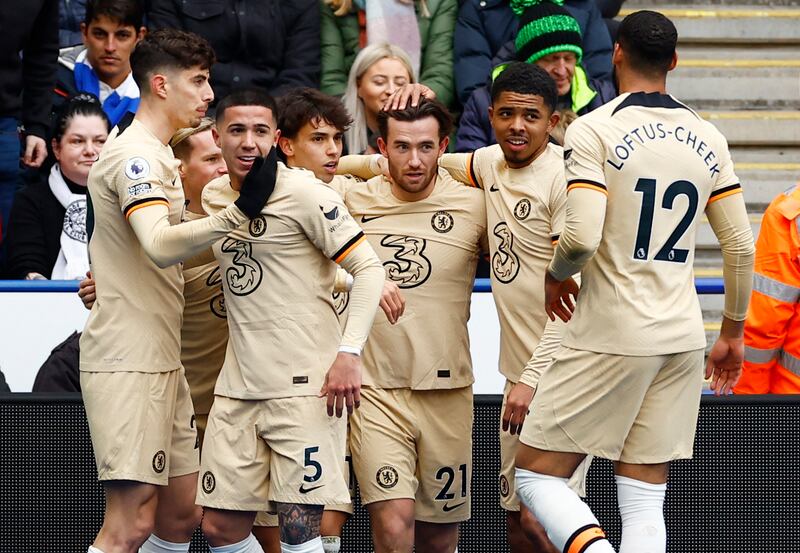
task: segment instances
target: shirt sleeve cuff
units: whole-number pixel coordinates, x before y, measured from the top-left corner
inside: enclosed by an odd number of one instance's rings
[[[351,346],[344,345],[340,345],[340,346],[338,351],[342,353],[348,353],[359,356],[361,355],[361,348],[359,348]]]

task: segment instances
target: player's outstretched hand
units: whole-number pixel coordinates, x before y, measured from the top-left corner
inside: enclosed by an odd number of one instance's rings
[[[744,354],[744,343],[743,338],[732,338],[721,335],[709,351],[705,374],[706,379],[711,379],[710,386],[715,395],[728,395],[741,377]]]
[[[520,434],[524,420],[527,415],[535,390],[526,384],[519,382],[513,386],[509,393],[506,403],[505,409],[502,416],[502,431],[509,431],[512,435],[516,434]]]
[[[562,282],[557,280],[546,270],[545,279],[545,309],[547,314],[551,321],[555,321],[556,316],[565,322],[569,321],[574,311],[574,299],[578,297],[579,287],[573,278],[568,278]]]
[[[430,88],[420,83],[409,83],[396,90],[386,101],[383,108],[384,111],[392,111],[407,108],[410,99],[412,107],[416,107],[422,97],[430,99],[436,99],[436,94]]]
[[[86,278],[79,283],[78,295],[86,309],[90,311],[96,299],[96,293],[95,282],[93,279],[91,271],[86,272]]]
[[[252,219],[258,216],[274,190],[277,174],[277,155],[275,147],[272,147],[266,157],[256,157],[250,170],[244,179],[241,188],[239,198],[234,202],[237,206],[248,218]]]
[[[362,377],[360,356],[344,352],[339,352],[334,362],[327,373],[319,397],[327,397],[327,414],[332,417],[335,411],[336,417],[341,417],[345,406],[349,415],[352,413],[354,408],[358,408],[360,404],[361,377]]]
[[[383,311],[391,324],[395,324],[403,314],[405,307],[405,300],[401,293],[400,288],[393,282],[386,280],[384,284],[383,290],[379,306]]]

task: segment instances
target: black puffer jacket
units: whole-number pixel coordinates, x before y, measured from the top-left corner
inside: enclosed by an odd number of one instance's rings
[[[279,95],[289,89],[298,86],[318,88],[320,73],[320,12],[318,0],[150,0],[147,17],[149,29],[176,28],[193,32],[207,38],[216,53],[217,61],[211,71],[211,84],[218,100],[234,89],[244,87],[257,87],[265,89],[273,95]]]

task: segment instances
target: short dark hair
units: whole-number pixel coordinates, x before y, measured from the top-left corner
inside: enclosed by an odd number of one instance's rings
[[[491,88],[491,99],[493,104],[503,92],[512,92],[520,94],[541,96],[545,106],[549,108],[552,113],[556,108],[558,97],[558,91],[554,80],[544,69],[534,64],[519,62],[512,62],[495,78]]]
[[[437,121],[439,125],[439,131],[438,135],[440,141],[450,135],[453,127],[453,120],[452,116],[447,109],[441,102],[423,97],[419,101],[416,107],[411,106],[410,101],[405,108],[389,111],[381,110],[377,117],[380,136],[386,141],[388,137],[388,123],[390,119],[401,121],[412,122],[430,117],[434,117]]]
[[[133,26],[137,31],[143,26],[144,12],[143,2],[140,0],[87,0],[85,10],[84,22],[87,27],[101,16],[105,16],[112,20],[119,22],[122,26]]]
[[[278,126],[281,131],[281,136],[291,139],[296,137],[301,128],[307,123],[311,122],[324,121],[331,125],[341,132],[345,132],[353,122],[340,99],[323,93],[318,90],[310,88],[298,88],[288,92],[278,100],[280,115]]]
[[[262,89],[252,88],[241,88],[234,90],[220,101],[216,108],[215,119],[218,124],[223,120],[224,114],[228,108],[240,106],[259,106],[269,108],[277,125],[279,118],[278,108],[274,98]]]
[[[209,70],[216,60],[214,52],[207,40],[193,33],[172,29],[161,29],[148,34],[136,46],[131,55],[130,61],[134,79],[142,93],[149,92],[148,80],[154,71],[168,69],[178,69],[182,70],[198,67]]]
[[[641,10],[626,16],[620,24],[617,35],[617,40],[632,68],[647,75],[662,75],[668,72],[676,51],[678,36],[677,30],[673,23],[667,17],[660,13],[647,10]]]

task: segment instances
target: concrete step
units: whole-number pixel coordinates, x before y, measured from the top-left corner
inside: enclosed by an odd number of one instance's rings
[[[704,110],[715,109],[749,109],[800,110],[800,48],[795,48],[797,56],[793,59],[768,57],[744,59],[739,58],[737,52],[731,52],[728,59],[689,57],[681,57],[677,67],[670,75],[668,81],[669,92],[696,109]]]
[[[800,44],[800,6],[753,5],[688,7],[670,3],[649,7],[662,13],[671,19],[677,26],[680,44],[714,44],[733,43]],[[635,10],[627,6],[620,13],[621,18]]]
[[[776,196],[796,184],[800,175],[800,163],[782,162],[735,162],[736,172],[742,184],[746,203],[750,212],[762,212]],[[795,159],[800,160],[800,152]]]
[[[794,60],[800,59],[800,51],[795,44],[765,43],[756,43],[752,44],[678,44],[678,66],[684,64],[688,60],[716,60],[737,64],[741,60],[788,60],[794,63]]]
[[[726,8],[736,6],[755,8],[768,7],[766,8],[783,7],[800,7],[800,0],[654,0],[627,0],[624,4],[626,11],[633,11],[643,9],[651,9],[658,8],[661,4],[675,7],[694,8],[717,8],[721,7]]]
[[[735,165],[736,172],[740,179],[744,190],[745,199],[751,212],[762,212],[774,197],[798,183],[800,176],[800,149],[794,148],[732,147],[731,152]]]
[[[740,110],[736,111],[724,110],[699,110],[700,115],[714,124],[726,137],[730,145],[735,146],[785,147],[800,148],[800,111],[776,111]]]
[[[699,249],[706,249],[719,250],[719,243],[705,215],[701,220],[697,230],[696,247]],[[757,238],[763,214],[761,213],[751,213],[749,216],[754,238]]]

